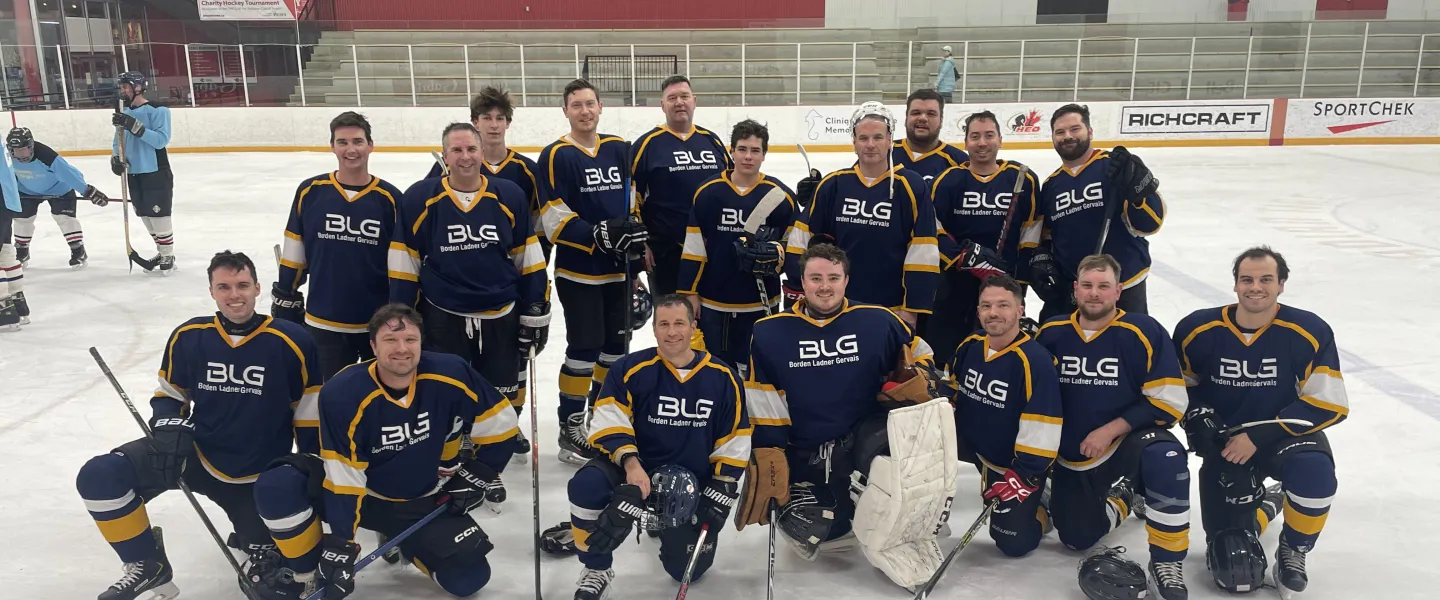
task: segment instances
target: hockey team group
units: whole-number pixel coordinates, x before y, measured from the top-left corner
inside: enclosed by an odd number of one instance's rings
[[[1000,552],[1020,560],[1052,533],[1078,557],[1078,586],[1089,599],[1186,598],[1191,512],[1190,452],[1196,454],[1208,576],[1192,579],[1238,594],[1273,586],[1285,596],[1307,589],[1306,555],[1314,548],[1338,485],[1326,430],[1349,415],[1332,329],[1317,315],[1278,302],[1290,272],[1283,256],[1265,246],[1237,250],[1231,266],[1236,303],[1197,310],[1170,328],[1147,315],[1148,241],[1166,218],[1157,177],[1128,149],[1094,149],[1087,107],[1066,104],[1050,117],[1053,144],[1062,165],[1043,180],[1021,163],[1000,159],[1001,126],[990,111],[965,117],[963,144],[939,140],[945,102],[933,89],[910,94],[901,125],[881,103],[864,103],[849,121],[856,162],[827,176],[813,169],[792,187],[762,172],[771,139],[764,124],[741,120],[725,137],[695,124],[696,97],[687,78],[675,75],[661,85],[664,123],[634,141],[598,132],[603,105],[595,87],[580,79],[565,87],[562,108],[571,128],[532,160],[505,145],[514,110],[506,92],[486,87],[470,105],[470,120],[445,127],[435,169],[404,190],[369,173],[372,125],[355,111],[339,114],[328,127],[337,169],[299,182],[281,242],[269,316],[256,311],[263,286],[252,257],[227,250],[214,255],[206,270],[217,313],[180,323],[165,344],[145,436],[88,460],[75,477],[79,495],[125,572],[99,599],[175,598],[174,570],[145,504],[169,489],[204,495],[225,511],[233,531],[221,544],[248,599],[345,598],[357,592],[356,572],[377,558],[412,564],[450,595],[473,596],[489,582],[492,542],[470,511],[507,499],[501,474],[509,463],[532,465],[537,598],[541,552],[579,557],[575,600],[603,600],[616,589],[612,552],[642,530],[659,542],[659,560],[684,593],[711,566],[725,527],[770,526],[771,586],[777,536],[808,561],[857,550],[885,577],[919,597],[929,594],[970,536],[946,556],[940,548],[956,493],[978,494],[985,504],[970,533],[985,523]],[[5,139],[14,167],[3,183],[8,214],[0,222],[0,327],[19,328],[30,313],[19,284],[40,204],[48,203],[80,268],[87,258],[74,208],[78,197],[102,206],[109,200],[53,150],[19,127]],[[111,164],[158,250],[152,259],[131,251],[130,260],[153,274],[173,273],[169,110],[144,98],[145,77],[126,72]],[[559,459],[578,468],[568,482],[570,520],[540,531],[536,410],[522,434],[518,415],[535,390],[535,357],[547,348],[553,295],[564,309],[564,359],[558,374]],[[1144,523],[1149,545],[1145,567],[1102,542],[1133,514]],[[1284,521],[1277,549],[1267,553],[1258,536],[1277,518]],[[649,323],[657,347],[631,351],[630,334]],[[362,556],[358,529],[377,531],[384,546]],[[962,461],[979,472],[979,490],[957,482]],[[1044,300],[1038,322],[1025,316],[1029,291]]]

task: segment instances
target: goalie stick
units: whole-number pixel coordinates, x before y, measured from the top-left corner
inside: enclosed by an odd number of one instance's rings
[[[913,600],[927,600],[949,565],[958,554],[965,549],[983,524],[987,521],[993,511],[999,503],[998,498],[987,504],[980,514],[961,539],[959,543],[945,558],[930,579],[916,590]]]

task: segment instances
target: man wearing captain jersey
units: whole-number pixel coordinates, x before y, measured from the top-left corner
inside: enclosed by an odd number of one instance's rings
[[[1150,548],[1149,579],[1163,600],[1184,600],[1188,595],[1182,570],[1189,537],[1189,477],[1185,450],[1169,430],[1184,413],[1188,401],[1170,336],[1154,318],[1118,309],[1120,264],[1107,255],[1092,255],[1080,260],[1073,292],[1080,306],[1074,313],[1053,318],[1041,328],[1036,340],[1057,359],[1063,417],[1057,465],[1052,476],[1053,493],[1049,508],[1062,543],[1074,550],[1087,550],[1123,523],[1131,511],[1143,506]]]
[[[344,367],[372,357],[365,329],[369,317],[389,299],[387,257],[392,240],[399,238],[395,230],[401,193],[395,186],[370,174],[367,163],[374,148],[369,120],[357,113],[346,111],[330,121],[332,152],[336,155],[338,166],[336,171],[308,178],[299,185],[291,206],[281,252],[279,277],[272,287],[272,316],[304,325],[316,341],[319,352],[318,374],[327,380]],[[308,302],[300,289],[308,280],[310,296]]]
[[[718,135],[693,123],[696,101],[689,79],[682,75],[674,75],[663,81],[660,87],[665,124],[652,129],[634,141],[631,169],[641,216],[650,238],[646,245],[651,279],[651,292],[656,296],[673,293],[677,290],[687,223],[696,192],[705,181],[733,167],[724,143]]]
[[[1041,312],[1041,321],[1070,312],[1078,302],[1070,294],[1080,260],[1095,252],[1103,231],[1106,238],[1101,253],[1114,257],[1121,267],[1120,280],[1124,292],[1118,301],[1119,309],[1132,313],[1147,313],[1145,282],[1151,263],[1148,238],[1160,230],[1166,213],[1157,180],[1141,160],[1121,146],[1108,151],[1091,148],[1093,136],[1087,107],[1070,103],[1057,109],[1051,117],[1052,142],[1064,164],[1046,179],[1040,191],[1040,204],[1043,214],[1043,243],[1030,257],[1031,285],[1045,302]]]
[[[1184,420],[1191,447],[1203,461],[1199,474],[1203,523],[1207,537],[1212,543],[1227,529],[1243,529],[1254,546],[1273,513],[1258,517],[1266,491],[1261,485],[1266,477],[1282,481],[1284,526],[1275,555],[1275,582],[1288,592],[1303,592],[1308,586],[1305,556],[1314,548],[1337,490],[1335,464],[1325,430],[1349,417],[1349,408],[1334,335],[1328,324],[1312,312],[1277,303],[1290,274],[1284,257],[1266,246],[1250,248],[1235,258],[1232,268],[1237,303],[1193,312],[1177,325],[1174,337],[1192,402]],[[1271,419],[1300,419],[1310,424],[1268,423],[1226,436],[1222,428]],[[1241,572],[1264,565],[1263,547],[1251,564],[1236,565]]]
[[[124,576],[99,596],[100,600],[130,600],[144,595],[167,600],[178,595],[171,563],[147,515],[146,504],[182,483],[219,505],[234,526],[229,545],[251,555],[246,575],[253,580],[271,576],[273,544],[254,500],[255,479],[274,461],[294,451],[318,453],[316,398],[321,386],[314,342],[300,325],[254,312],[260,290],[253,262],[243,254],[226,251],[215,255],[208,268],[210,292],[218,314],[190,319],[172,332],[161,360],[158,389],[151,401],[150,435],[88,460],[75,478],[78,491],[101,533],[124,562]]]

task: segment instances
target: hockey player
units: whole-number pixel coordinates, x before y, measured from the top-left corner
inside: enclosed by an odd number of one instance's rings
[[[1143,512],[1150,545],[1149,577],[1163,600],[1184,600],[1187,596],[1182,567],[1188,549],[1190,489],[1185,450],[1169,429],[1185,411],[1187,400],[1170,336],[1152,317],[1118,310],[1120,265],[1109,255],[1094,255],[1080,261],[1074,293],[1080,307],[1072,315],[1055,317],[1045,324],[1036,338],[1057,360],[1064,418],[1058,455],[1059,463],[1052,476],[1053,493],[1049,509],[1062,542],[1073,550],[1087,550],[1124,522],[1130,511],[1149,505]]]
[[[1204,462],[1199,472],[1203,525],[1211,542],[1223,529],[1243,529],[1258,536],[1275,512],[1264,505],[1265,491],[1260,484],[1268,477],[1283,482],[1284,529],[1276,553],[1274,581],[1286,591],[1303,592],[1309,582],[1304,561],[1323,528],[1337,485],[1333,455],[1324,430],[1344,420],[1350,412],[1333,333],[1326,322],[1313,313],[1277,303],[1290,273],[1284,257],[1266,246],[1247,249],[1232,264],[1237,303],[1193,312],[1177,325],[1174,337],[1192,400],[1184,422],[1190,446]],[[1228,435],[1224,429],[1255,421],[1264,423]],[[1254,558],[1263,573],[1263,552]]]
[[[945,400],[934,401],[926,379],[914,366],[930,361],[928,348],[889,308],[853,303],[845,297],[851,277],[848,256],[836,246],[822,243],[809,247],[803,256],[805,297],[786,312],[761,319],[754,328],[746,406],[755,427],[754,449],[736,525],[767,524],[771,500],[779,506],[779,524],[798,554],[811,561],[821,552],[843,550],[858,542],[868,559],[899,585],[910,587],[925,582],[942,561],[935,539],[954,493],[958,467],[953,411]],[[895,464],[942,448],[941,460],[925,468],[913,461],[903,473]],[[859,500],[851,501],[852,473],[859,483]]]
[[[751,332],[755,321],[769,313],[778,304],[780,285],[779,277],[785,258],[784,244],[795,216],[794,194],[784,184],[760,171],[768,149],[769,133],[767,127],[749,119],[736,123],[731,134],[731,147],[736,167],[705,182],[696,194],[689,218],[680,275],[680,287],[699,315],[699,330],[704,333],[705,348],[732,366],[736,365],[744,375],[748,367]],[[746,229],[753,222],[753,230]]]
[[[970,159],[966,152],[941,140],[940,135],[943,124],[944,102],[940,94],[932,89],[917,89],[906,98],[905,139],[893,141],[893,163],[920,174],[927,184],[931,182],[947,169],[956,167]]]
[[[463,357],[517,409],[524,404],[517,397],[521,356],[541,351],[547,342],[550,316],[545,261],[530,218],[529,197],[512,181],[484,175],[480,132],[467,122],[448,125],[442,135],[449,175],[417,182],[405,192],[400,208],[400,237],[391,247],[390,270],[392,300],[418,308],[425,321],[426,348]],[[515,454],[530,453],[530,443],[518,435],[514,447]]]
[[[1051,117],[1052,142],[1064,164],[1046,179],[1039,194],[1046,245],[1036,249],[1030,259],[1031,285],[1045,302],[1040,321],[1070,312],[1077,303],[1070,293],[1080,259],[1095,252],[1100,238],[1104,236],[1103,254],[1114,256],[1121,266],[1120,279],[1125,292],[1119,299],[1119,309],[1139,315],[1148,312],[1144,282],[1151,264],[1147,237],[1159,231],[1165,216],[1164,202],[1157,189],[1159,183],[1142,161],[1121,146],[1108,151],[1091,148],[1093,136],[1087,107],[1070,103],[1057,109]]]
[[[981,283],[978,310],[984,334],[971,335],[960,345],[950,369],[958,390],[954,398],[960,444],[975,456],[962,458],[974,463],[981,476],[981,489],[984,499],[1000,501],[991,516],[989,529],[991,538],[1006,556],[1021,557],[1036,549],[1047,526],[1048,516],[1041,504],[1041,491],[1059,448],[1063,423],[1058,376],[1052,354],[1020,329],[1020,319],[1024,312],[1024,291],[1020,284],[1004,274],[991,276]]]
[[[853,258],[855,277],[865,284],[850,292],[850,301],[889,307],[913,328],[917,315],[930,312],[939,270],[939,255],[935,233],[935,218],[927,184],[916,172],[895,166],[890,148],[895,123],[887,108],[877,102],[867,102],[854,112],[849,124],[858,160],[856,166],[833,172],[822,180],[809,207],[798,219],[788,241],[786,273],[789,282],[800,282],[804,268],[801,258],[812,240],[833,243]],[[793,297],[799,293],[792,288],[786,293]]]
[[[16,259],[15,247],[12,243],[12,218],[22,209],[15,174],[8,161],[0,160],[0,331],[16,329],[23,323],[28,323],[29,309],[23,293],[23,265]]]
[[[1017,273],[1015,266],[1027,263],[1030,249],[1038,244],[1040,232],[1040,214],[1037,209],[1035,194],[1039,187],[1034,175],[1017,162],[997,159],[1003,141],[995,114],[983,110],[965,118],[966,145],[971,160],[960,166],[946,170],[933,182],[933,199],[939,226],[938,236],[942,268],[941,278],[948,283],[948,296],[937,295],[935,310],[928,321],[933,325],[921,333],[935,350],[937,363],[952,356],[956,345],[976,328],[976,308],[981,282],[991,275],[1002,273],[1023,279],[1029,272]],[[1023,172],[1024,179],[1017,195],[1016,185]],[[1002,229],[1007,239],[1000,240]]]
[[[305,179],[298,187],[291,206],[284,235],[278,279],[272,287],[272,316],[304,324],[318,345],[320,377],[327,380],[347,365],[373,358],[365,333],[366,321],[389,298],[388,253],[394,239],[400,192],[394,185],[370,174],[367,163],[374,148],[369,120],[356,112],[346,111],[330,121],[332,152],[337,156],[337,170]],[[310,293],[308,306],[300,289],[308,280]]]
[[[144,94],[148,84],[147,78],[139,72],[129,71],[116,78],[126,107],[113,115],[112,124],[122,129],[125,137],[125,157],[119,156],[119,139],[115,143],[111,159],[111,171],[118,176],[127,176],[130,201],[156,244],[158,255],[147,261],[132,253],[132,260],[149,272],[168,274],[175,268],[172,219],[173,177],[166,148],[171,136],[171,119],[168,107],[150,102]]]
[[[444,503],[450,509],[399,543],[401,553],[446,591],[458,597],[472,596],[487,584],[492,574],[486,556],[494,545],[468,512],[480,505],[509,458],[512,438],[518,433],[516,417],[503,397],[460,357],[421,350],[425,325],[419,313],[409,306],[392,304],[381,307],[366,326],[376,359],[346,369],[324,385],[319,397],[320,455],[291,454],[261,476],[255,487],[255,501],[283,557],[284,567],[269,571],[256,585],[265,600],[303,598],[322,587],[327,600],[342,600],[355,591],[355,565],[360,549],[355,540],[358,527],[394,538]],[[466,435],[473,444],[473,452],[461,449]],[[322,534],[322,519],[330,532]]]
[[[6,136],[6,146],[13,159],[13,166],[21,197],[22,209],[14,224],[14,237],[16,257],[23,265],[28,263],[30,256],[30,243],[35,231],[35,222],[40,203],[49,202],[51,213],[71,249],[69,264],[72,269],[84,268],[88,259],[83,242],[83,234],[76,212],[77,194],[97,206],[105,206],[109,200],[107,196],[85,181],[83,174],[45,144],[37,143],[28,128],[15,127]]]
[[[545,148],[540,157],[542,201],[541,219],[546,236],[555,244],[555,289],[564,310],[567,348],[559,376],[560,401],[558,405],[560,461],[580,465],[597,455],[584,429],[586,403],[599,389],[610,366],[626,353],[633,291],[626,277],[641,260],[648,230],[631,208],[629,185],[629,144],[617,136],[596,133],[603,106],[592,83],[575,79],[564,88],[563,111],[572,128],[569,133]]]
[[[151,401],[149,435],[91,459],[82,466],[76,480],[78,491],[101,533],[124,562],[124,576],[99,596],[99,600],[131,600],[149,592],[160,600],[176,597],[172,566],[148,521],[146,503],[183,483],[193,492],[207,497],[223,509],[234,528],[229,545],[251,554],[249,574],[257,574],[274,548],[254,501],[254,482],[271,461],[290,454],[294,445],[302,452],[318,453],[316,399],[320,386],[314,342],[301,326],[254,312],[260,290],[254,264],[243,253],[217,253],[208,267],[211,294],[219,313],[190,319],[171,334],[160,364],[159,387]]]
[[[738,495],[737,486],[751,452],[751,428],[742,398],[742,386],[734,369],[711,354],[691,349],[690,340],[696,321],[690,304],[680,295],[657,296],[652,327],[658,347],[627,354],[609,372],[594,409],[591,442],[605,454],[590,461],[573,475],[568,486],[572,516],[568,525],[583,568],[574,600],[600,600],[611,595],[613,552],[623,542],[653,499],[651,474],[668,467],[680,467],[696,476],[699,502],[693,521],[660,531],[660,559],[668,575],[681,582],[703,526],[709,528],[695,564],[692,580],[698,580],[713,563],[718,537]],[[546,536],[564,534],[561,528],[552,528]]]

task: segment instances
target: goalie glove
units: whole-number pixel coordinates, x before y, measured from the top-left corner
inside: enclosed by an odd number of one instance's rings
[[[784,246],[780,242],[758,239],[747,234],[742,234],[734,243],[740,271],[763,277],[779,275],[783,269],[785,252]]]
[[[627,255],[634,261],[635,254],[643,252],[643,245],[649,238],[645,225],[636,217],[632,215],[610,219],[596,224],[592,230],[597,248],[616,257],[620,260],[626,260]]]
[[[1009,266],[1002,261],[994,250],[967,239],[959,241],[960,255],[954,263],[954,267],[962,271],[969,273],[982,282],[991,276],[1006,274],[1009,270]]]
[[[105,207],[109,202],[109,198],[102,192],[92,185],[88,185],[81,197],[99,207]]]
[[[528,356],[532,348],[537,355],[542,352],[548,340],[548,334],[550,319],[550,303],[546,301],[531,304],[519,317],[519,350],[522,356]]]
[[[304,297],[301,292],[284,290],[278,282],[272,286],[272,306],[271,313],[274,318],[281,319],[303,325],[305,316],[304,307]]]

